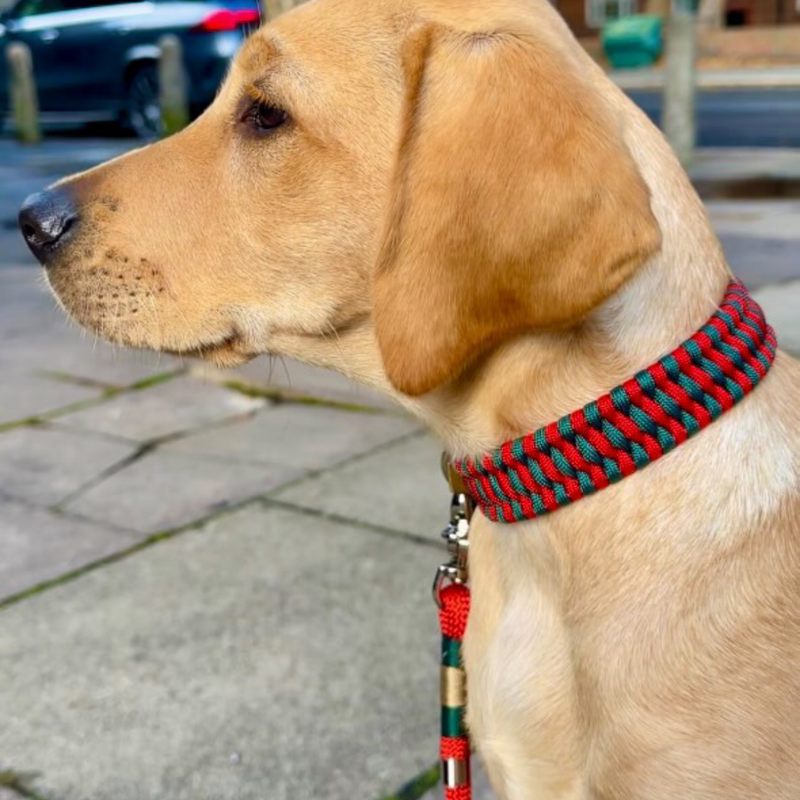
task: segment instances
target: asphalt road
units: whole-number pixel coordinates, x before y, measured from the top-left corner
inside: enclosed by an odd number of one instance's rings
[[[696,113],[699,147],[800,147],[800,87],[797,88],[719,89],[700,91],[697,96]],[[653,120],[656,124],[660,124],[662,103],[661,90],[632,90],[627,93]]]

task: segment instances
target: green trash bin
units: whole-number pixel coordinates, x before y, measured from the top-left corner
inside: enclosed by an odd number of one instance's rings
[[[601,40],[604,52],[614,69],[626,69],[650,66],[659,58],[663,45],[663,21],[661,17],[653,15],[631,15],[607,23],[602,29]]]

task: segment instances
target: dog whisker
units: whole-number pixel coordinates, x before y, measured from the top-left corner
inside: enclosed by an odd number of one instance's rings
[[[291,378],[290,373],[286,364],[284,356],[279,356],[279,359],[285,373],[287,381],[288,386],[291,390],[292,386],[292,382]]]
[[[268,370],[267,381],[268,385],[271,385],[274,368],[274,355],[269,353],[268,358]]]

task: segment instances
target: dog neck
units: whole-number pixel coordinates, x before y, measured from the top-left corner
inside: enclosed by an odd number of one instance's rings
[[[634,278],[619,294],[605,303],[580,327],[568,332],[528,334],[504,345],[453,384],[411,404],[411,410],[424,419],[442,439],[448,451],[456,455],[477,456],[507,441],[543,426],[601,396],[652,363],[696,331],[707,320],[723,296],[730,274],[722,263],[715,270],[667,271],[653,265]]]

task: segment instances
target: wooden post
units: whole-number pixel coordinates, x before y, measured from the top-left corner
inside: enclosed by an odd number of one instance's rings
[[[183,55],[181,41],[175,36],[170,34],[161,37],[159,41],[160,55],[158,72],[159,82],[159,97],[163,130],[162,135],[166,137],[181,130],[189,124],[189,113],[186,76],[183,63]]]
[[[15,135],[20,142],[26,144],[41,142],[38,102],[30,49],[25,43],[15,42],[8,45],[5,53],[9,71],[9,91]]]
[[[665,135],[684,167],[689,167],[693,158],[696,134],[695,121],[695,91],[696,19],[690,0],[673,0],[672,12],[668,22],[663,98],[663,109],[662,124]]]

